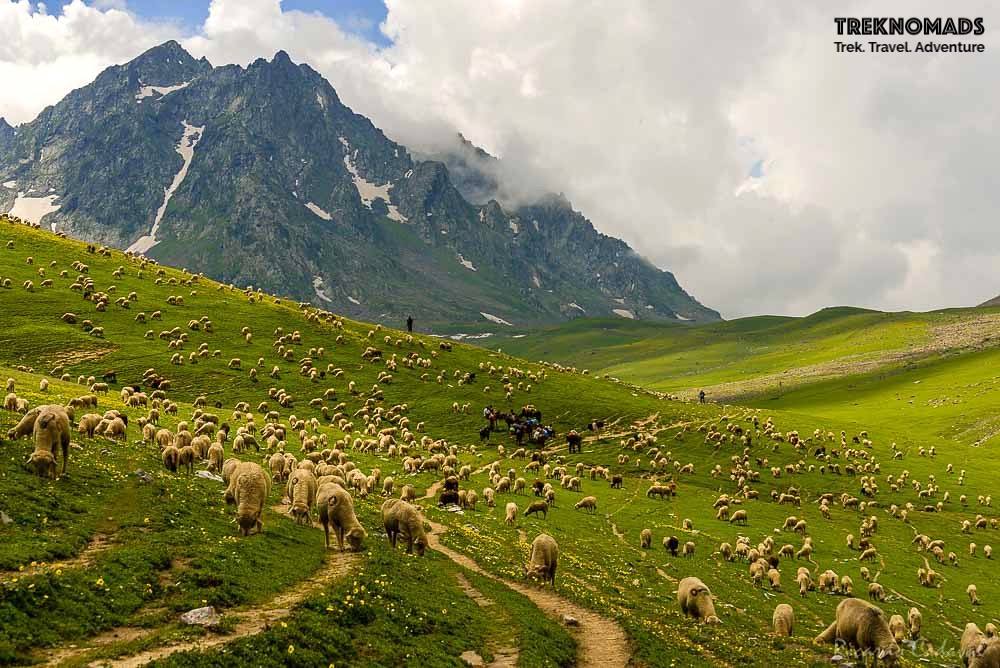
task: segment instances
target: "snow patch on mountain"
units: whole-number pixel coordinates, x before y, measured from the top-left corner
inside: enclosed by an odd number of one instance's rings
[[[410,222],[391,201],[389,191],[393,186],[392,181],[382,185],[376,184],[365,179],[359,172],[352,158],[357,156],[357,148],[352,152],[349,142],[342,136],[338,138],[345,150],[344,164],[351,176],[363,204],[370,209],[375,199],[380,198],[384,200],[388,209],[388,217],[392,220],[404,224]]]
[[[314,203],[310,201],[305,204],[305,207],[317,216],[323,219],[328,221],[332,220],[332,216],[327,212]]]
[[[161,86],[143,85],[135,97],[136,102],[141,104],[143,99],[153,96],[155,94],[159,94],[161,98],[171,93],[189,86],[190,82],[183,82],[183,83],[170,86]]]
[[[626,309],[613,309],[612,312],[621,317],[629,319],[634,319],[636,318],[635,314],[631,311]]]
[[[156,236],[157,232],[170,200],[174,193],[184,180],[194,156],[195,148],[201,137],[205,126],[197,127],[190,124],[185,120],[182,121],[183,131],[181,139],[175,148],[176,152],[182,156],[183,163],[169,187],[164,190],[164,199],[155,216],[153,225],[149,234],[141,237],[135,242],[126,249],[134,253],[146,253],[158,243]]]
[[[459,263],[468,269],[472,271],[477,271],[477,269],[472,262],[464,258],[462,254],[458,254],[458,259]]]
[[[497,316],[484,312],[479,313],[486,319],[497,324],[500,324],[508,326],[513,326],[511,323]]]
[[[316,296],[323,301],[330,303],[333,301],[325,290],[324,280],[320,275],[315,275],[312,282]]]
[[[34,224],[38,224],[44,216],[59,209],[61,206],[53,203],[60,196],[56,195],[50,195],[42,197],[27,197],[25,193],[19,193],[16,198],[13,206],[8,215],[17,217]]]

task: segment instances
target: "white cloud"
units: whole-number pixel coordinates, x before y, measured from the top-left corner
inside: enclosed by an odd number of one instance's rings
[[[728,316],[765,312],[804,313],[833,303],[911,309],[976,303],[1000,292],[1000,227],[992,221],[1000,201],[993,176],[1000,151],[1000,94],[993,83],[999,45],[989,27],[1000,23],[1000,10],[988,2],[934,3],[930,2],[753,4],[723,2],[581,3],[570,0],[481,2],[390,0],[383,30],[395,43],[380,51],[319,14],[283,10],[279,0],[213,0],[206,24],[181,42],[196,56],[207,56],[214,64],[245,63],[282,49],[326,75],[346,103],[407,145],[425,149],[456,129],[517,167],[525,185],[562,191],[604,232],[622,237],[661,266],[673,270],[687,290]],[[0,114],[21,122],[114,62],[125,61],[150,45],[178,35],[176,27],[143,23],[120,9],[100,11],[75,0],[57,17],[32,14],[26,2],[0,4],[0,25],[17,27],[0,47]],[[834,54],[834,17],[875,15],[985,16],[986,54]],[[750,166],[764,159],[764,178],[746,181]]]

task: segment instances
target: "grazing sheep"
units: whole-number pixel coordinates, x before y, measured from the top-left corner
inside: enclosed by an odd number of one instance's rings
[[[542,532],[532,541],[529,556],[529,562],[525,567],[525,577],[533,579],[541,579],[543,584],[547,582],[554,586],[558,557],[558,545],[554,538]]]
[[[326,547],[329,548],[329,531],[331,524],[335,531],[339,549],[344,550],[345,537],[352,551],[360,551],[367,533],[358,520],[355,513],[352,497],[344,488],[333,482],[327,482],[320,486],[316,494],[316,501],[319,511],[320,520],[324,528]],[[407,503],[393,498],[384,503],[404,504],[412,509]],[[422,524],[420,528],[422,533]]]
[[[208,449],[207,455],[208,457],[208,471],[213,472],[218,472],[222,470],[224,461],[224,450],[223,446],[217,443],[213,443]]]
[[[512,502],[506,503],[505,512],[506,512],[505,519],[505,524],[512,525],[516,522],[516,518],[518,510],[516,503]],[[546,506],[545,512],[547,512],[547,508]]]
[[[860,652],[873,654],[878,660],[884,661],[889,665],[895,665],[900,653],[899,645],[895,641],[881,609],[860,599],[851,598],[843,601],[837,606],[835,621],[823,632],[814,639],[817,644],[842,642]]]
[[[587,496],[580,500],[574,507],[576,509],[586,509],[592,512],[596,512],[597,506],[597,498],[593,496]]]
[[[421,517],[415,507],[404,501],[395,499],[389,499],[384,502],[381,508],[384,527],[391,545],[395,549],[398,538],[402,536],[407,542],[407,553],[412,553],[415,549],[418,556],[423,556],[427,545],[427,541]]]
[[[311,511],[316,501],[317,489],[317,480],[314,473],[304,468],[298,468],[290,474],[286,487],[286,493],[290,501],[289,513],[295,520],[297,524],[312,525]]]
[[[651,547],[652,537],[652,533],[650,529],[644,528],[640,534],[640,547],[643,549],[648,549]]]
[[[917,640],[920,635],[922,624],[922,613],[915,607],[911,607],[908,612],[909,635],[912,640]]]
[[[168,445],[161,453],[162,460],[164,465],[167,470],[173,473],[177,472],[179,464],[180,450],[173,445]]]
[[[697,577],[690,576],[684,578],[678,583],[677,598],[679,606],[683,615],[692,617],[696,619],[701,619],[704,623],[717,624],[721,622],[715,611],[712,595],[708,587]]]
[[[747,511],[743,509],[739,509],[732,513],[729,522],[734,524],[738,523],[739,524],[747,525],[748,519]]]
[[[189,445],[185,445],[179,449],[178,467],[186,469],[189,475],[193,474],[193,469],[195,457],[195,452],[193,447]]]
[[[901,642],[906,638],[907,632],[906,625],[901,615],[896,614],[891,616],[888,624],[890,632],[897,643]]]
[[[526,517],[532,514],[542,513],[543,519],[547,518],[548,503],[545,500],[532,502],[525,511],[524,516]],[[508,509],[511,504],[508,504]]]
[[[35,421],[40,413],[40,407],[27,412],[14,427],[8,430],[7,435],[7,440],[17,440],[33,433]]]
[[[678,552],[679,542],[678,538],[675,536],[663,537],[662,543],[666,551],[670,553],[672,556],[676,557]]]
[[[64,407],[57,405],[45,405],[37,408],[38,412],[33,425],[34,452],[28,457],[27,466],[38,475],[43,477],[56,478],[56,461],[60,450],[62,458],[62,469],[60,475],[65,475],[68,462],[68,457],[70,442],[70,423],[67,411]]]
[[[781,603],[776,606],[772,618],[772,625],[774,634],[778,636],[791,636],[793,632],[794,620],[794,613],[792,608],[789,604]]]
[[[960,651],[964,664],[970,668],[991,668],[1000,665],[1000,642],[995,638],[991,638],[982,632],[975,623],[970,622],[966,626],[960,640]]]
[[[978,593],[977,588],[975,584],[969,584],[966,591],[972,605],[976,606],[981,604],[978,598]]]
[[[244,462],[238,468],[234,475],[234,501],[237,506],[237,521],[243,536],[249,536],[254,529],[261,534],[263,530],[262,516],[265,503],[271,488],[271,481],[261,466],[253,462]]]
[[[693,557],[695,552],[696,546],[694,542],[686,541],[682,547],[681,552],[681,556],[686,557]]]
[[[870,582],[868,589],[868,598],[882,602],[886,600],[886,593],[884,588],[880,583],[874,582]]]

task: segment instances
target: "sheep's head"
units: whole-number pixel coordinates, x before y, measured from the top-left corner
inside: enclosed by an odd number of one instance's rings
[[[251,532],[258,524],[258,520],[256,515],[252,513],[241,513],[238,518],[238,524],[243,536],[249,536]]]
[[[426,550],[427,542],[425,537],[422,536],[417,538],[413,541],[414,550],[418,556],[423,556]]]
[[[26,464],[28,468],[41,477],[56,478],[56,464],[54,456],[51,452],[39,450],[32,453],[29,457]]]
[[[707,624],[713,624],[711,625],[721,624],[721,621],[718,616],[712,614],[705,618],[704,622]]]
[[[360,551],[362,546],[363,541],[366,537],[367,533],[363,527],[358,526],[349,531],[346,535],[346,537],[353,551]],[[424,554],[421,550],[419,554]]]
[[[525,577],[531,579],[541,579],[545,577],[546,573],[546,567],[542,564],[529,564],[524,567]]]
[[[885,646],[880,648],[879,649],[876,654],[877,658],[888,666],[892,666],[896,665],[900,655],[900,650],[899,646],[896,642],[892,642]]]

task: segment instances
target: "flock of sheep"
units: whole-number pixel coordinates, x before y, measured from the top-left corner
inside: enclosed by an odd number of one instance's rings
[[[413,485],[401,485],[375,467],[365,474],[351,459],[350,451],[397,459],[404,473],[436,472],[441,475],[440,505],[475,509],[480,493],[460,487],[474,473],[470,465],[460,466],[458,446],[424,435],[424,423],[411,424],[406,402],[386,407],[384,393],[400,366],[420,372],[424,381],[468,383],[470,370],[444,371],[436,361],[452,347],[444,341],[430,351],[422,338],[384,333],[375,325],[366,338],[394,353],[366,344],[360,363],[383,365],[373,386],[363,389],[355,379],[345,382],[346,391],[362,406],[351,413],[332,386],[307,402],[322,418],[302,419],[291,412],[298,399],[281,387],[269,388],[267,402],[238,402],[227,420],[209,411],[205,396],[196,398],[189,419],[178,421],[173,430],[159,426],[163,415],[177,416],[180,406],[168,398],[170,380],[154,368],[147,369],[140,384],[121,388],[121,402],[143,413],[135,421],[143,442],[154,448],[167,471],[191,473],[198,462],[223,479],[225,502],[232,504],[241,535],[263,532],[264,511],[274,484],[281,484],[291,518],[310,525],[317,516],[329,548],[331,528],[339,550],[360,550],[368,535],[355,513],[354,498],[380,493],[383,530],[394,549],[401,539],[408,551],[422,556],[429,542]],[[826,493],[815,499],[823,519],[838,505],[859,515],[859,538],[847,536],[847,545],[857,551],[860,564],[880,559],[875,540],[878,532],[882,471],[872,442],[864,431],[849,441],[846,434],[779,432],[773,421],[749,410],[741,420],[730,416],[696,427],[715,453],[727,444],[741,450],[730,457],[728,472],[718,463],[708,474],[714,480],[732,483],[732,493],[720,494],[714,505],[717,520],[733,526],[750,524],[749,502],[759,501],[761,478],[781,479],[808,471],[857,479],[859,495]],[[88,391],[64,405],[29,406],[8,379],[3,408],[23,415],[6,436],[12,440],[30,437],[35,446],[25,465],[39,476],[55,479],[67,470],[72,434],[124,441],[131,427],[128,415],[118,409],[92,413],[115,379],[78,378]],[[900,642],[921,638],[922,616],[917,607],[887,620],[880,607],[854,596],[852,579],[827,568],[814,582],[812,570],[800,566],[795,580],[802,597],[816,589],[847,596],[837,607],[833,623],[814,639],[818,643],[840,642],[891,664],[900,656]],[[497,495],[535,492],[523,515],[545,517],[556,501],[556,482],[567,491],[582,493],[583,479],[604,480],[619,489],[624,481],[604,466],[569,465],[563,456],[537,452],[524,467],[524,475],[537,477],[531,485],[513,469],[501,471],[505,448],[498,446],[500,459],[485,467],[490,479],[480,498],[494,508]],[[781,590],[781,559],[814,561],[815,549],[806,520],[792,515],[756,544],[746,535],[717,546],[724,562],[746,561],[753,584]],[[638,430],[622,440],[618,464],[641,466],[644,456],[652,482],[645,496],[662,500],[674,497],[684,476],[695,475],[695,464],[678,462],[650,431]],[[321,363],[326,349],[313,346],[302,356],[303,334],[278,328],[273,332],[272,349],[281,363],[297,363],[299,374],[310,381],[347,380],[345,369]],[[891,518],[908,524],[915,512],[937,513],[952,500],[948,492],[940,493],[935,475],[918,482],[906,470],[883,478],[891,493],[912,488],[926,505],[893,504],[885,510]],[[171,365],[194,364],[223,355],[205,342],[184,356],[192,332],[211,333],[215,328],[207,316],[158,333],[147,329],[144,339],[166,341]],[[961,638],[961,653],[967,666],[1000,666],[1000,637],[991,623],[983,631],[970,622]],[[720,623],[709,587],[695,576],[678,582],[677,599],[681,613],[709,624]],[[554,586],[560,546],[543,532],[533,540],[524,574]],[[509,400],[545,380],[545,373],[481,363],[478,370],[487,373]],[[109,309],[115,286],[99,291],[82,261],[72,263],[78,275],[69,288],[80,292],[96,313]],[[280,380],[283,368],[260,357],[251,366],[234,356],[225,366],[257,383],[261,375]],[[139,275],[152,271],[156,283],[197,288],[200,277],[174,278],[143,257],[127,256]],[[940,564],[958,565],[958,554],[945,551],[945,541],[917,533],[912,544]],[[795,625],[793,606],[783,602],[773,610],[773,633],[791,636]],[[779,468],[760,455],[759,442],[774,450],[787,443],[800,459]],[[345,323],[333,314],[302,305],[305,319],[343,331]],[[769,495],[774,504],[802,507],[802,490],[793,485]],[[670,535],[661,539],[670,555],[693,556],[697,544]],[[926,557],[916,576],[923,587],[941,587],[940,579]],[[869,600],[885,601],[885,588],[862,566]],[[997,521],[980,515],[962,522],[962,533],[997,527]],[[586,494],[573,507],[596,513],[598,497]],[[521,510],[513,500],[505,505],[504,522],[514,525]],[[164,318],[159,310],[135,316],[138,326]],[[92,336],[104,337],[104,330],[84,318],[81,327]],[[773,536],[788,531],[802,542],[778,545]],[[124,310],[140,299],[134,292],[113,303]],[[640,548],[651,549],[653,531],[641,530]],[[242,293],[253,304],[267,297],[248,288]],[[64,313],[60,320],[72,326],[81,322],[76,313]],[[966,591],[972,605],[980,604],[975,584]],[[249,345],[255,333],[248,324],[240,334]],[[334,441],[325,426],[334,426],[344,436]],[[519,447],[511,458],[528,459],[528,451]],[[75,380],[59,368],[52,373],[65,381]],[[169,298],[168,306],[183,304],[183,295]],[[572,431],[569,438],[579,452],[579,435]],[[968,554],[976,557],[979,545],[970,541]],[[41,379],[38,391],[48,392],[49,380]],[[902,459],[902,453],[892,444],[891,458]],[[981,552],[989,560],[993,548],[984,544]],[[989,496],[978,498],[979,506],[990,507]],[[342,332],[333,337],[338,346],[346,341]],[[690,530],[693,523],[685,518],[681,528]],[[936,457],[933,447],[919,455]],[[455,412],[469,410],[455,402]],[[689,427],[676,434],[680,441]]]

